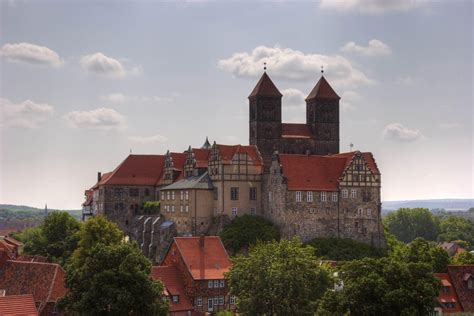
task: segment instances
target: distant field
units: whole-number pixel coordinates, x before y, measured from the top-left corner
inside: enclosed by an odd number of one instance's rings
[[[396,201],[382,201],[382,208],[384,212],[395,210],[401,208],[426,208],[432,210],[436,210],[443,209],[447,211],[466,211],[474,207],[474,199],[433,199],[429,200],[418,200]]]

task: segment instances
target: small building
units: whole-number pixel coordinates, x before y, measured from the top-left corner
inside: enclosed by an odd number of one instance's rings
[[[215,236],[201,236],[199,237],[175,237],[162,263],[159,267],[153,267],[152,274],[152,278],[161,280],[164,284],[170,299],[170,313],[181,312],[181,307],[188,306],[187,301],[191,304],[194,312],[213,312],[225,310],[235,311],[235,297],[229,296],[229,289],[223,274],[229,271],[231,264],[229,257],[219,237]]]
[[[435,277],[439,279],[441,283],[441,288],[438,297],[438,306],[434,311],[434,315],[438,316],[448,314],[466,312],[474,313],[474,265],[448,265],[448,273],[436,273]]]
[[[439,244],[439,246],[447,252],[450,257],[453,257],[465,251],[465,250],[456,243],[454,242],[444,242]]]
[[[32,294],[18,295],[9,295],[5,296],[0,293],[0,315],[5,316],[38,316],[38,312],[37,312],[33,296]]]

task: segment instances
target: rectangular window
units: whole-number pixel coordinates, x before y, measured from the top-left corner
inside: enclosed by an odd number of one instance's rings
[[[182,205],[180,205],[180,212],[182,213],[184,210],[184,206]]]
[[[173,191],[171,192],[172,200],[175,200],[175,191]]]
[[[139,192],[138,188],[130,188],[129,191],[129,195],[133,197],[139,196]]]
[[[224,305],[224,296],[219,296],[219,305]]]
[[[179,301],[179,296],[177,295],[173,295],[172,298],[173,303],[178,303]]]
[[[356,189],[352,189],[351,192],[351,198],[356,198],[357,196],[357,190]]]
[[[185,212],[188,213],[189,211],[189,205],[185,205]]]
[[[219,286],[220,288],[224,288],[225,286],[225,280],[220,280],[219,283],[220,281]]]
[[[202,297],[198,297],[196,301],[196,305],[198,306],[202,306]]]
[[[208,288],[213,288],[214,283],[213,280],[209,280],[208,283]]]
[[[175,210],[175,205],[172,205],[171,208],[171,212],[173,212],[174,214]]]
[[[342,192],[342,197],[344,198],[348,198],[348,190],[347,189],[343,189]]]
[[[182,201],[184,198],[184,191],[180,191],[180,200]]]
[[[306,193],[306,198],[307,202],[313,202],[313,192],[309,191]]]
[[[302,195],[300,191],[297,191],[295,196],[296,198],[296,202],[301,202],[302,200]]]
[[[363,208],[358,208],[357,213],[359,216],[363,215]]]
[[[326,202],[327,200],[327,193],[325,192],[321,192],[321,202]]]
[[[372,214],[372,210],[371,209],[367,209],[367,216],[371,216]]]
[[[187,191],[185,191],[185,199],[188,200],[189,200],[189,192]]]
[[[214,200],[218,200],[218,189],[216,186],[213,190],[213,194]]]
[[[251,209],[250,207],[250,214],[252,215],[256,215],[256,208],[252,207]]]
[[[161,200],[164,201],[165,199],[165,192],[161,192]]]
[[[165,205],[165,208],[166,212],[169,212],[169,205]]]
[[[232,216],[237,216],[237,207],[232,207],[232,211],[230,212],[232,212]]]
[[[219,288],[219,280],[214,280],[214,288]]]
[[[333,192],[332,195],[332,200],[333,202],[337,202],[338,200],[338,196],[337,192]]]
[[[170,191],[167,191],[167,200],[170,200]]]
[[[231,200],[238,200],[239,198],[239,189],[236,187],[232,187],[231,190]]]
[[[250,190],[249,194],[250,198],[250,200],[257,200],[257,188],[255,187],[251,187]]]
[[[230,296],[230,304],[235,304],[235,296]]]

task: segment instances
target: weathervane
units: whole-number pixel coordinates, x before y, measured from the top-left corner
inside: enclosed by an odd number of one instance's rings
[[[264,69],[263,67],[264,71],[266,71],[267,67],[266,68],[267,63],[266,62],[262,63],[264,64]]]

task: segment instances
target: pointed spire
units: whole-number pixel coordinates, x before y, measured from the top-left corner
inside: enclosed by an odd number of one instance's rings
[[[321,75],[321,77],[317,84],[315,86],[307,97],[306,101],[314,99],[337,99],[339,100],[340,98],[327,81],[324,76],[325,75]]]
[[[277,97],[282,97],[282,95],[265,71],[249,96],[249,98],[258,96]]]
[[[209,141],[207,136],[206,135],[206,139],[204,144],[202,145],[201,149],[210,149],[211,147],[211,145]]]

